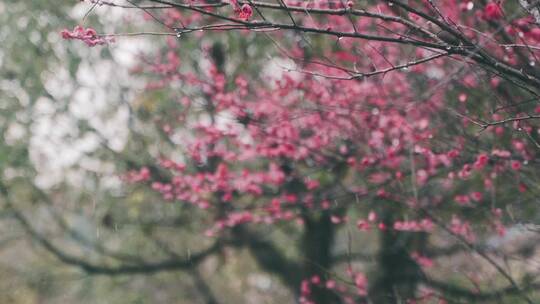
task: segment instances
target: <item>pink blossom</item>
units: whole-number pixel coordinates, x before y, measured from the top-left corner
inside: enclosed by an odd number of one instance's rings
[[[515,161],[511,161],[511,168],[516,171],[519,171],[520,170],[522,166],[521,162],[517,161],[513,160]]]
[[[364,220],[358,220],[356,224],[358,229],[362,231],[366,231],[370,229],[370,225],[368,221]]]
[[[475,169],[481,169],[486,166],[487,162],[488,164],[489,159],[488,155],[484,153],[478,155],[476,161],[474,165]]]
[[[104,45],[114,41],[114,39],[109,37],[99,36],[96,31],[92,28],[86,28],[86,29],[81,26],[77,25],[72,31],[65,29],[61,31],[61,35],[63,39],[72,40],[72,39],[84,41],[83,42],[90,47],[98,45]]]
[[[434,264],[433,260],[425,256],[423,256],[416,252],[412,252],[411,256],[418,264],[419,265],[426,268],[432,267]]]
[[[253,14],[253,10],[251,6],[248,4],[243,4],[238,11],[237,9],[236,11],[238,18],[239,18],[246,21],[250,19],[251,18]]]
[[[335,281],[330,279],[331,280],[327,280],[325,286],[328,289],[332,289],[336,288],[336,283]]]
[[[490,3],[487,3],[484,9],[484,18],[487,20],[497,20],[503,18],[504,14],[500,3],[492,2],[488,2]]]
[[[477,202],[481,201],[483,198],[483,196],[481,192],[476,191],[476,192],[471,193],[470,196],[472,199],[473,200]]]
[[[308,190],[313,190],[319,187],[320,183],[316,180],[310,179],[306,179],[305,182],[305,184]]]
[[[365,275],[361,273],[357,273],[354,277],[355,286],[356,286],[358,294],[362,296],[368,295],[367,294],[367,279]]]

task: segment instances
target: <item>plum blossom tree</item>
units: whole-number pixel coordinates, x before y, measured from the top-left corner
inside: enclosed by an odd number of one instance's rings
[[[537,297],[539,269],[532,267],[538,238],[538,199],[539,136],[540,34],[534,3],[513,3],[509,1],[292,1],[174,1],[152,0],[144,1],[88,1],[89,5],[140,10],[149,26],[157,26],[162,30],[100,35],[90,27],[61,32],[65,39],[80,39],[89,46],[102,45],[133,35],[157,36],[164,44],[153,53],[141,55],[141,63],[134,72],[148,80],[146,89],[159,95],[171,106],[152,120],[161,132],[157,139],[170,145],[156,152],[154,161],[121,173],[127,187],[149,187],[169,203],[182,205],[190,214],[189,220],[199,224],[201,237],[215,240],[212,245],[183,259],[177,254],[167,261],[110,264],[88,261],[63,251],[40,235],[23,216],[19,219],[46,248],[65,262],[94,274],[127,274],[190,269],[226,248],[247,249],[261,269],[276,276],[300,303],[491,303],[497,299],[533,303]],[[200,39],[196,55],[186,53],[185,44],[193,43],[192,38]],[[284,240],[276,237],[278,230],[288,237]]]

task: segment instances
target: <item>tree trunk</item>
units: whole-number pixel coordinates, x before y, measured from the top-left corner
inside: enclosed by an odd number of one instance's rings
[[[304,278],[308,279],[316,275],[323,280],[328,277],[328,272],[331,267],[331,252],[333,245],[335,234],[335,228],[330,219],[330,213],[324,212],[319,218],[305,217],[305,228],[302,245],[306,259],[304,265]],[[340,299],[334,292],[323,287],[311,284],[311,300],[318,304],[328,304],[341,303]]]
[[[425,234],[416,232],[401,232],[389,229],[380,231],[380,245],[377,258],[377,266],[372,274],[371,286],[369,292],[369,297],[372,303],[377,304],[396,304],[407,303],[407,300],[414,299],[419,281],[422,275],[422,271],[416,262],[409,254],[413,251],[421,251],[425,245],[426,241]],[[382,221],[388,227],[392,227],[395,217],[400,212],[389,206],[388,208],[383,208]]]

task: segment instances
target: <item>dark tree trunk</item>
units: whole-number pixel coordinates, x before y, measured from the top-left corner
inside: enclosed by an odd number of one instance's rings
[[[324,212],[319,218],[309,217],[305,217],[305,228],[302,245],[304,255],[306,259],[304,263],[304,278],[308,279],[315,275],[319,276],[323,280],[328,277],[328,271],[330,270],[332,262],[331,252],[333,245],[335,234],[335,225],[331,222],[329,212]],[[339,297],[331,290],[315,285],[311,285],[311,299],[318,304],[326,304],[341,303]]]
[[[388,229],[380,232],[380,245],[377,258],[377,265],[372,274],[372,278],[369,293],[369,297],[372,303],[377,304],[396,304],[407,303],[407,299],[414,299],[416,293],[417,287],[422,275],[422,271],[414,259],[412,259],[410,253],[414,251],[422,251],[426,241],[426,237],[423,233],[413,232],[401,232]],[[395,215],[400,213],[394,208],[384,208],[384,212],[381,220],[385,223],[387,227],[391,227],[395,219]]]

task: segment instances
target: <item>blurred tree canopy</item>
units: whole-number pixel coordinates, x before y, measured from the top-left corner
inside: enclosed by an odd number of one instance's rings
[[[417,66],[415,60],[425,54],[413,45],[393,47],[380,42],[363,44],[301,32],[296,21],[306,26],[321,22],[329,33],[339,27],[395,33],[403,28],[363,22],[372,15],[347,15],[354,5],[374,11],[376,1],[342,2],[329,10],[351,5],[338,14],[298,17],[303,12],[285,9],[286,3],[201,1],[213,15],[185,11],[182,3],[163,1],[128,1],[97,6],[89,1],[19,1],[15,3],[0,0],[0,130],[4,140],[0,142],[0,229],[0,303],[297,303],[405,303],[405,298],[424,303],[525,303],[538,300],[538,232],[529,223],[538,223],[538,121],[503,121],[536,111],[538,90],[518,77],[536,74],[527,56],[524,69],[510,70],[517,79],[502,77],[496,66],[440,60]],[[88,48],[82,43],[61,40],[61,30],[79,24],[102,33],[126,33],[105,47]],[[462,11],[464,23],[482,20],[477,32],[488,33],[503,16],[489,1],[481,1],[482,15],[475,20],[468,2],[444,1],[443,10]],[[218,24],[219,18],[241,18],[231,30],[205,32],[204,26]],[[265,16],[284,26],[268,32],[249,21],[266,21]],[[384,6],[384,13],[401,18],[405,13],[399,1],[388,1],[402,8]],[[445,47],[449,40],[438,34],[429,36],[433,23],[421,39],[433,38]],[[376,78],[352,74],[358,67],[369,68]],[[517,4],[505,4],[506,12],[522,10]],[[413,25],[403,38],[423,32]],[[405,25],[417,19],[403,16]],[[498,109],[511,108],[502,117]],[[408,57],[415,59],[398,69]],[[465,47],[450,45],[448,51]]]

